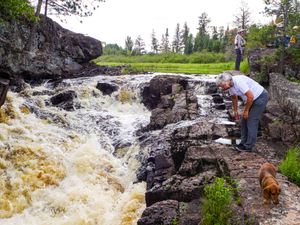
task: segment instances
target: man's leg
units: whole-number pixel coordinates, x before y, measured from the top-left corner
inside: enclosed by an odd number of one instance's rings
[[[249,116],[247,122],[248,133],[247,134],[247,140],[244,144],[245,148],[248,149],[252,149],[254,146],[256,142],[258,129],[259,123],[259,121],[263,112],[264,112],[268,99],[268,94],[265,92],[264,91],[260,97],[254,101],[249,113]]]
[[[240,66],[241,58],[242,57],[240,49],[235,49],[236,54],[235,69],[236,70],[240,71],[238,70],[240,70]]]
[[[242,144],[246,143],[248,135],[247,120],[246,120],[242,118],[241,119],[241,137],[240,135],[241,140],[240,144]]]

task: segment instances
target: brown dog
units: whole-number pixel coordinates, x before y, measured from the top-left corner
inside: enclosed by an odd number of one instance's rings
[[[275,177],[276,177],[276,169],[274,165],[270,163],[264,163],[261,167],[259,171],[259,179],[263,197],[264,199],[264,203],[268,203],[268,205],[271,199],[275,205],[279,203],[278,197],[281,191],[281,189]]]

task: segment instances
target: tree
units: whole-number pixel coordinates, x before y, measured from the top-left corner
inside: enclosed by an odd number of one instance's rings
[[[122,47],[121,47],[116,44],[108,44],[104,47],[103,51],[103,55],[119,55],[123,53],[123,51]]]
[[[244,29],[248,29],[250,25],[250,18],[251,14],[247,3],[243,1],[241,1],[241,5],[238,10],[238,12],[235,16],[235,20],[233,22],[236,26],[237,28]]]
[[[187,24],[185,21],[183,28],[182,33],[181,31],[182,36],[182,40],[184,47],[184,54],[187,54],[188,43],[189,33],[189,29]]]
[[[283,62],[285,51],[285,42],[287,34],[287,29],[289,25],[289,17],[295,13],[296,12],[294,11],[299,9],[299,1],[291,0],[264,0],[264,1],[266,5],[265,9],[265,13],[269,15],[276,15],[277,18],[281,17],[282,19],[282,30],[280,49],[281,49],[280,58],[280,72],[283,72]]]
[[[93,11],[97,9],[99,7],[98,3],[105,1],[103,0],[46,0],[44,4],[45,11],[45,15],[47,15],[48,6],[52,14],[67,16],[71,15],[75,15],[81,17],[91,16]],[[33,38],[36,32],[36,23],[34,23],[31,27],[31,31],[28,39],[26,44],[24,48],[24,50],[29,51],[31,48]],[[35,12],[35,16],[38,17],[41,13],[41,8],[42,10],[44,0],[38,0],[37,3],[36,11]]]
[[[214,25],[212,28],[212,38],[213,40],[217,40],[219,35],[217,29],[216,25],[215,27]]]
[[[151,48],[152,52],[156,54],[157,52],[158,54],[158,48],[159,46],[158,41],[156,37],[155,31],[153,29],[151,36]]]
[[[136,39],[133,51],[134,55],[138,55],[145,54],[145,44],[143,40],[140,35],[138,35],[137,39]]]
[[[100,2],[104,2],[104,0],[46,0],[44,4],[45,11],[45,15],[47,15],[47,11],[49,8],[49,12],[52,14],[67,16],[74,15],[81,17],[91,16],[94,13],[92,12],[98,8],[99,8],[99,4]],[[44,0],[38,0],[38,6],[39,4],[42,6]],[[40,9],[39,12],[40,14]]]
[[[165,34],[162,35],[161,45],[160,46],[160,50],[162,53],[166,53],[170,52],[169,36],[168,29],[167,27],[166,30]]]
[[[178,22],[177,24],[174,37],[172,44],[172,46],[173,52],[178,53],[182,51],[183,45],[182,35],[180,29],[180,25]]]
[[[125,50],[128,55],[129,55],[131,54],[133,49],[133,45],[134,45],[132,40],[130,36],[127,36],[125,40]]]
[[[207,34],[207,32],[208,24],[212,21],[208,18],[208,14],[205,12],[203,12],[199,18],[198,25],[198,27],[199,25],[198,30],[201,35]]]
[[[191,34],[189,34],[188,39],[187,39],[184,51],[184,53],[188,55],[193,53],[193,47],[194,49],[193,42],[193,35]]]

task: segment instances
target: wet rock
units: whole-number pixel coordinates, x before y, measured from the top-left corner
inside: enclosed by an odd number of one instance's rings
[[[172,200],[166,200],[153,205],[152,206],[147,208],[143,213],[137,224],[140,225],[159,225],[157,224],[171,225],[176,224],[179,218],[179,205],[178,201]]]
[[[96,88],[102,92],[104,96],[105,95],[110,95],[114,92],[118,90],[118,86],[114,84],[110,83],[108,83],[98,82],[96,86]]]
[[[75,91],[70,90],[58,94],[50,98],[50,101],[52,104],[53,105],[68,111],[72,111],[80,107],[79,103],[75,102],[75,100],[77,97],[77,95]]]
[[[185,78],[178,76],[171,76],[167,75],[169,76],[157,76],[155,77],[150,81],[149,86],[145,86],[141,93],[142,97],[142,103],[149,109],[153,109],[159,104],[161,100],[161,96],[173,94],[174,95],[178,93],[182,90],[186,90],[188,85],[187,78]]]
[[[195,119],[198,114],[198,107],[199,109],[197,98],[192,91],[189,90],[188,85],[186,78],[177,76],[176,77],[170,76],[158,76],[151,79],[149,87],[144,87],[142,94],[143,98],[143,102],[148,108],[152,110],[149,127],[147,128],[152,129],[160,129],[169,124],[178,122],[182,120],[186,120]]]
[[[9,81],[10,83],[9,79],[6,79],[0,78],[0,107],[4,104],[6,97],[9,87]]]

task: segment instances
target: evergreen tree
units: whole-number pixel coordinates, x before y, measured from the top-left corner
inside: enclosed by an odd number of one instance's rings
[[[251,14],[247,3],[243,1],[242,0],[241,5],[238,11],[238,14],[235,15],[235,20],[233,22],[237,28],[246,29],[248,29],[250,25],[250,20]]]
[[[172,44],[172,48],[173,52],[178,53],[182,51],[183,46],[182,33],[181,35],[180,25],[178,22],[177,24],[174,37]]]
[[[193,35],[191,34],[190,33],[186,42],[184,53],[188,55],[193,53],[193,47],[194,49],[193,42]]]
[[[134,55],[139,55],[144,54],[146,53],[145,48],[145,44],[143,40],[139,34],[135,42],[133,52]]]
[[[201,51],[205,49],[208,49],[210,39],[208,34],[203,34],[199,32],[198,32],[195,38],[194,45],[194,50],[193,50],[194,52],[199,51]]]
[[[223,26],[220,26],[219,29],[218,33],[219,31],[220,50],[220,52],[225,52],[225,48],[227,44],[226,36],[225,35],[225,31]]]
[[[130,55],[132,53],[133,47],[133,42],[130,36],[127,36],[125,40],[125,50],[128,55]]]
[[[198,25],[198,32],[195,38],[194,49],[194,51],[201,51],[205,49],[208,49],[209,43],[208,25],[210,22],[210,20],[207,13],[203,12],[199,18]]]
[[[158,41],[156,37],[156,35],[153,29],[151,36],[151,51],[156,54],[158,53],[158,49],[159,47]]]
[[[183,27],[182,34],[182,40],[184,47],[184,54],[189,54],[187,53],[188,51],[188,43],[189,33],[189,29],[187,23],[185,22]]]
[[[212,38],[213,40],[217,40],[219,35],[217,29],[216,25],[215,27],[214,25],[212,28]]]
[[[166,30],[165,34],[162,35],[162,38],[160,47],[160,51],[163,53],[169,53],[170,51],[169,37],[168,28],[166,28]]]
[[[109,44],[105,45],[105,46],[103,50],[103,55],[120,55],[124,52],[123,51],[122,47],[121,47],[116,44]]]
[[[208,24],[212,21],[208,18],[208,14],[205,12],[203,12],[199,18],[198,25],[198,27],[199,25],[198,30],[201,35],[206,35],[208,32]]]

